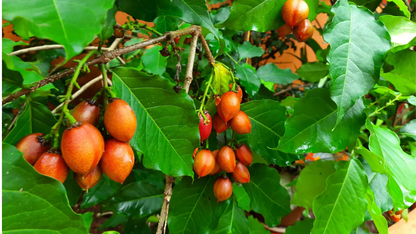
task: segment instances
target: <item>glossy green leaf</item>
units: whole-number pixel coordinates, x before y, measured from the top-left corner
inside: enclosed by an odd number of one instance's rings
[[[369,164],[371,167],[372,171],[382,173],[386,173],[386,171],[383,164],[384,164],[384,159],[380,156],[379,156],[372,152],[362,146],[355,148],[356,153],[362,155]]]
[[[364,222],[364,217],[367,205],[367,201],[365,199],[368,185],[367,178],[362,165],[356,158],[349,161],[340,161],[335,165],[336,172],[327,179],[327,183],[326,190],[313,201],[313,211],[316,217],[311,234],[326,233],[349,234],[352,230]]]
[[[303,80],[310,82],[317,82],[321,79],[328,75],[329,71],[329,66],[323,62],[314,62],[310,63],[306,63],[301,66],[296,72]]]
[[[134,137],[130,142],[133,148],[144,153],[143,164],[146,168],[160,170],[166,174],[174,176],[179,176],[186,175],[193,176],[194,174],[192,170],[193,164],[192,156],[193,150],[199,146],[199,131],[198,126],[199,120],[196,114],[193,100],[183,91],[178,94],[173,90],[174,84],[159,76],[155,75],[151,76],[136,70],[127,68],[118,68],[114,70],[113,77],[114,89],[120,98],[126,101],[132,108],[136,115],[138,125]]]
[[[116,0],[120,10],[132,16],[137,19],[143,20],[148,22],[152,22],[159,14],[160,16],[163,9],[164,11],[164,6],[170,7],[172,6],[168,0],[147,1],[145,0]],[[180,14],[178,7],[173,7],[166,13],[173,14]]]
[[[369,212],[376,226],[379,233],[382,234],[388,234],[388,226],[386,218],[382,215],[382,212],[375,202],[374,192],[369,188],[368,187],[365,197],[367,201],[367,209]]]
[[[300,221],[296,221],[294,225],[292,226],[287,227],[285,234],[309,234],[313,226],[313,224],[314,220],[312,219],[307,218],[307,219]]]
[[[277,29],[284,24],[284,22],[281,16],[281,11],[284,1],[268,0],[240,0],[233,3],[229,18],[220,26],[236,31],[248,31],[253,30],[259,32],[264,32]]]
[[[391,198],[389,194],[388,193],[386,186],[387,184],[388,178],[386,174],[382,174],[371,171],[368,164],[364,161],[363,165],[365,169],[367,176],[369,185],[372,191],[374,192],[376,205],[383,211],[381,212],[385,212],[393,208],[393,203]]]
[[[259,90],[261,84],[259,79],[255,72],[249,66],[251,65],[238,65],[237,63],[236,68],[236,77],[240,79],[241,84],[245,89],[245,90],[249,95],[251,98],[255,96]]]
[[[400,130],[400,134],[404,136],[414,138],[412,139],[416,140],[416,119],[414,119],[412,120],[401,128]]]
[[[381,66],[384,55],[390,47],[390,36],[383,24],[375,20],[373,14],[368,9],[360,8],[355,5],[350,5],[347,0],[339,0],[332,8],[332,12],[335,13],[331,23],[327,25],[324,35],[324,40],[330,44],[330,52],[327,59],[330,64],[329,71],[332,80],[331,97],[338,106],[337,125],[349,109],[364,95],[373,87],[379,78]]]
[[[264,50],[260,47],[255,46],[250,43],[251,42],[245,41],[244,43],[238,46],[239,60],[240,61],[246,58],[260,57],[264,54]]]
[[[68,203],[64,187],[60,182],[52,178],[37,173],[33,167],[26,162],[22,156],[22,153],[12,146],[3,142],[2,147],[2,231],[5,233],[35,233],[33,234],[56,233],[68,234],[77,233],[88,233],[82,216],[74,213]]]
[[[114,5],[111,9],[107,11],[107,14],[106,19],[104,23],[103,28],[98,36],[102,42],[111,37],[114,32],[114,30],[113,26],[117,23],[116,20],[115,15],[118,9],[116,5]]]
[[[104,174],[98,184],[96,185],[83,195],[83,199],[81,204],[81,208],[83,209],[96,205],[105,200],[111,197],[117,190],[120,186],[120,184],[111,180]]]
[[[367,129],[371,132],[369,145],[370,151],[383,158],[385,163],[383,163],[388,175],[387,189],[393,200],[394,207],[403,209],[408,207],[416,201],[416,182],[416,171],[413,169],[416,168],[416,158],[410,155],[406,154],[400,146],[400,141],[397,135],[392,131],[374,125],[368,120],[366,124]]]
[[[2,52],[8,54],[12,52],[14,47],[20,45],[29,45],[25,42],[21,41],[14,41],[8,38],[2,38]]]
[[[278,172],[275,168],[271,168],[263,164],[254,164],[249,169],[251,177],[250,178],[250,182],[243,185],[247,192],[251,200],[250,205],[251,209],[256,212],[262,214],[267,225],[272,227],[278,225],[283,217],[291,212],[290,205],[290,198],[286,189],[280,185],[280,176]]]
[[[247,234],[249,233],[248,224],[248,220],[245,215],[245,212],[237,205],[237,201],[235,197],[233,197],[233,198],[226,207],[225,211],[222,214],[219,220],[218,226],[215,230],[215,233],[220,234],[226,234],[230,233],[237,234]]]
[[[39,38],[50,39],[64,46],[67,60],[82,52],[83,48],[93,41],[94,37],[101,32],[107,15],[107,11],[113,6],[115,0],[97,0],[93,1],[75,0],[69,2],[65,1],[54,1],[44,0],[34,1],[17,0],[13,1],[7,1],[3,2],[3,19],[10,21],[13,25],[21,24],[26,26],[30,33]],[[75,17],[73,16],[82,16],[83,17]]]
[[[360,98],[353,107],[347,111],[344,117],[338,125],[334,129],[337,119],[337,108],[335,103],[331,100],[329,90],[325,89],[312,89],[307,95],[299,100],[295,105],[293,115],[289,117],[285,124],[286,131],[284,136],[280,139],[278,149],[284,152],[293,153],[308,153],[327,152],[334,153],[344,150],[350,144],[354,143],[360,132],[360,127],[364,124],[365,118],[363,101]]]
[[[177,29],[181,19],[176,16],[162,15],[160,15],[162,16],[158,16],[153,22],[155,23],[155,28],[158,32],[163,33],[170,31],[178,30]]]
[[[393,46],[403,45],[409,43],[415,36],[416,38],[416,23],[404,17],[388,15],[384,15],[379,18],[379,19],[382,23],[383,22],[387,29],[391,37],[391,41]]]
[[[250,211],[250,198],[242,185],[243,184],[235,184],[237,183],[233,184],[233,195],[235,196],[239,207],[247,211]]]
[[[158,45],[156,45],[151,48],[146,50],[145,53],[142,58],[144,69],[148,72],[154,74],[162,75],[165,72],[167,64],[167,60],[168,58],[161,55],[160,50],[164,49],[163,48],[162,46]]]
[[[299,78],[297,75],[292,72],[289,68],[283,69],[278,68],[275,63],[270,63],[265,65],[264,65],[259,68],[256,73],[260,79],[264,80],[265,81],[283,85],[292,83],[294,80]]]
[[[304,208],[308,209],[312,209],[313,200],[325,190],[326,184],[326,179],[335,172],[334,163],[333,161],[326,161],[318,160],[307,165],[301,172],[298,178],[296,185],[296,191],[292,199],[292,203],[298,206],[306,207]]]
[[[260,223],[257,219],[252,216],[249,216],[248,219],[249,230],[249,234],[270,234],[270,231],[266,230],[262,223]]]

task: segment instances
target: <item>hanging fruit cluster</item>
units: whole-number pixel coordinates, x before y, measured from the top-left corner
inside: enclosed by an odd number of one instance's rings
[[[280,37],[283,37],[289,34],[293,31],[295,36],[298,41],[303,42],[309,40],[312,36],[314,32],[314,28],[310,21],[307,19],[309,12],[309,8],[307,4],[304,0],[289,0],[284,3],[282,10],[282,17],[285,23],[282,27],[278,28],[277,31]]]

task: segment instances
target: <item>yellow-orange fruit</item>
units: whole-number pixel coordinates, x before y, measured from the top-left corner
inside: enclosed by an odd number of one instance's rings
[[[310,21],[307,19],[303,21],[300,24],[294,28],[294,34],[297,40],[301,42],[303,42],[309,40],[312,36],[314,32],[314,28]]]
[[[77,122],[76,124],[72,125],[64,131],[61,142],[61,147],[62,155],[65,160],[67,164],[75,173],[79,174],[84,175],[94,169],[98,164],[102,156],[104,149],[104,140],[101,134],[97,128],[92,125],[88,123],[83,123]]]
[[[24,157],[26,161],[32,165],[34,165],[40,156],[50,148],[50,146],[48,145],[42,146],[42,142],[39,142],[38,137],[42,136],[44,134],[40,133],[33,133],[24,137],[16,144],[16,148],[23,153],[23,157]]]
[[[227,124],[219,115],[217,112],[214,116],[213,123],[214,129],[216,130],[217,134],[218,134],[227,130],[229,126]]]
[[[113,137],[120,141],[126,142],[130,141],[133,137],[136,130],[137,122],[135,114],[131,108],[128,103],[123,100],[117,98],[112,100],[112,102],[107,105],[104,115],[104,123],[107,130]]]
[[[282,8],[282,17],[286,24],[287,24],[291,27],[293,27],[297,25],[308,17],[309,12],[309,8],[307,4],[304,0],[289,0],[284,3],[284,4]]]
[[[232,175],[235,180],[240,183],[248,183],[250,180],[250,174],[247,168],[243,163],[239,162],[238,162],[234,171]]]
[[[253,161],[253,157],[252,153],[250,149],[247,145],[243,144],[241,144],[236,147],[235,152],[237,159],[241,162],[246,165],[251,165],[252,161]]]
[[[217,111],[220,116],[225,122],[226,123],[231,119],[239,112],[240,108],[240,102],[241,102],[240,98],[237,93],[236,93],[232,91],[229,91],[222,95],[221,100],[217,108]]]
[[[251,132],[251,122],[248,116],[243,111],[239,111],[236,116],[232,119],[231,119],[229,123],[232,129],[238,134],[246,134]]]
[[[44,152],[37,161],[34,166],[35,170],[44,175],[54,178],[58,180],[62,183],[64,183],[68,175],[69,171],[68,167],[65,162],[61,155],[55,152]]]
[[[240,102],[241,102],[243,97],[243,93],[241,88],[240,86],[236,84],[235,87],[235,91],[236,91],[239,98],[240,98]],[[232,83],[230,84],[229,85],[229,89],[232,90],[233,83]]]
[[[221,168],[228,173],[232,173],[234,171],[236,164],[236,160],[234,152],[232,148],[228,146],[223,146],[218,153],[217,157],[217,161]]]
[[[98,124],[100,111],[100,107],[96,105],[95,106],[95,101],[91,99],[87,99],[78,104],[72,111],[71,113],[72,115],[77,121],[90,123],[91,124],[95,126]]]
[[[100,166],[101,165],[97,165],[92,171],[84,175],[82,175],[74,173],[74,176],[75,180],[80,187],[85,190],[87,190],[93,187],[99,182],[102,177],[103,172]]]
[[[213,154],[210,150],[204,149],[197,153],[194,159],[194,164],[193,168],[195,172],[199,177],[203,177],[210,174],[214,168],[215,166],[215,158]]]
[[[101,167],[103,171],[110,179],[122,184],[128,176],[132,170],[134,165],[134,153],[129,143],[121,142],[116,139],[112,139],[105,142],[105,151],[102,158],[101,163]]]
[[[287,24],[284,24],[284,25],[277,29],[277,32],[280,37],[284,37],[292,32],[292,27]]]
[[[232,184],[229,178],[225,177],[218,177],[215,182],[214,185],[213,189],[214,195],[217,199],[217,202],[221,202],[226,200],[230,197],[231,197],[233,190]]]
[[[209,175],[214,175],[222,171],[222,170],[217,161],[216,160],[214,168]],[[211,153],[213,153],[215,159],[216,159],[218,154],[219,150],[215,150]]]

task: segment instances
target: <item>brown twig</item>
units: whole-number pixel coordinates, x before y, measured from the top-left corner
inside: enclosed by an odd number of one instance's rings
[[[298,89],[303,88],[309,85],[294,86],[290,85],[292,86],[289,86],[289,87],[278,92],[272,95],[274,96],[278,96],[294,89]]]
[[[199,38],[201,42],[201,44],[204,49],[206,53],[206,55],[210,64],[215,64],[215,60],[213,56],[205,39],[202,34],[203,33],[199,33]]]
[[[159,221],[156,234],[159,234],[166,233],[166,228],[168,215],[169,209],[169,205],[172,193],[172,185],[174,181],[174,178],[170,176],[166,175],[165,174],[166,182],[164,193],[164,198],[163,202],[159,219]]]
[[[193,79],[193,73],[192,75],[193,70],[195,57],[197,42],[199,32],[198,32],[194,34],[191,41],[189,57],[188,56],[188,61],[186,73],[184,84],[184,87],[187,94],[189,91],[189,89]]]

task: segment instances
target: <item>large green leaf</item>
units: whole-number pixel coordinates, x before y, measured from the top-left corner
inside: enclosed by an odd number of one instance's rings
[[[299,76],[304,80],[311,82],[317,82],[321,79],[328,75],[329,70],[329,66],[323,62],[313,62],[311,63],[306,63],[304,64],[296,71]]]
[[[241,110],[245,112],[249,116],[252,126],[251,133],[246,135],[248,144],[252,151],[262,156],[269,164],[277,164],[281,166],[288,166],[292,162],[299,159],[297,155],[289,154],[270,149],[277,147],[279,139],[283,136],[285,131],[284,124],[287,118],[286,113],[286,108],[275,101],[268,99],[264,99],[262,100],[258,100],[247,102],[241,105]]]
[[[2,142],[2,231],[5,233],[35,233],[33,234],[56,233],[68,234],[77,233],[88,233],[89,230],[84,226],[84,220],[81,215],[74,213],[68,203],[64,186],[58,181],[54,179],[40,174],[22,158],[22,153],[13,146]]]
[[[104,174],[98,183],[98,184],[93,187],[94,188],[89,189],[87,193],[84,194],[83,199],[81,204],[81,208],[84,209],[90,207],[99,203],[111,197],[116,191],[120,186],[120,184],[116,182],[111,180],[105,175]]]
[[[416,119],[414,119],[412,120],[401,128],[400,130],[400,134],[404,136],[414,138],[412,139],[416,140]]]
[[[193,150],[199,146],[199,131],[198,126],[199,120],[196,114],[193,100],[183,91],[178,94],[173,90],[173,84],[157,75],[151,76],[134,69],[124,68],[116,68],[114,72],[113,80],[116,93],[131,106],[136,115],[138,125],[134,136],[130,143],[135,149],[144,153],[143,164],[146,168],[160,170],[166,174],[174,176],[179,176],[186,175],[193,176],[194,174],[192,170],[193,164],[192,156]]]
[[[236,198],[238,205],[238,206],[247,211],[250,211],[250,198],[249,198],[247,193],[242,185],[243,184],[235,184],[237,183],[233,184],[233,194]]]
[[[362,100],[358,100],[354,106],[346,112],[345,116],[338,125],[334,129],[337,119],[337,108],[335,103],[331,100],[329,90],[325,89],[313,89],[304,97],[299,100],[295,105],[293,115],[289,117],[285,124],[286,131],[284,136],[280,139],[278,149],[284,152],[293,153],[308,153],[327,152],[334,153],[344,150],[347,146],[355,141],[360,132],[360,127],[364,124],[365,118],[365,114],[363,113],[364,107]]]
[[[240,79],[241,83],[241,84],[245,89],[245,90],[249,95],[252,99],[258,92],[261,84],[259,79],[255,72],[255,71],[252,70],[250,65],[247,64],[241,65],[236,64],[236,77]]]
[[[415,36],[416,38],[416,23],[404,17],[398,16],[387,15],[383,15],[378,19],[383,22],[387,29],[391,37],[391,41],[393,46],[403,45],[409,43]]]
[[[233,195],[231,203],[230,201],[225,210],[222,214],[220,218],[218,223],[218,227],[216,228],[215,233],[220,234],[226,234],[230,233],[237,234],[248,234],[249,231],[248,226],[248,220],[245,215],[244,211],[237,205],[237,201],[235,197]]]
[[[251,200],[250,205],[251,209],[256,212],[262,214],[265,220],[265,223],[269,226],[274,226],[278,225],[283,217],[291,212],[290,205],[290,198],[286,189],[280,185],[280,176],[277,170],[269,167],[263,164],[254,164],[249,169],[251,177],[249,183],[243,184]]]
[[[166,71],[167,61],[168,58],[161,55],[160,50],[163,50],[162,46],[158,45],[156,45],[151,48],[146,50],[144,55],[142,58],[143,63],[144,67],[145,70],[150,73],[155,74],[161,75]]]
[[[365,196],[365,197],[367,201],[367,209],[376,226],[379,233],[382,234],[388,234],[388,226],[386,218],[382,215],[382,211],[381,210],[377,205],[375,201],[374,193],[369,187]]]
[[[260,79],[264,80],[265,81],[283,85],[292,83],[295,79],[300,78],[295,74],[288,68],[284,69],[279,69],[274,63],[270,63],[265,65],[264,65],[259,68],[256,73]]]
[[[318,0],[306,0],[304,1],[308,4],[309,10],[308,19],[309,19],[311,23],[316,17],[319,12],[318,13],[319,5],[320,1]]]
[[[300,221],[296,221],[294,225],[292,226],[287,227],[285,234],[309,234],[313,226],[313,224],[314,220],[312,219],[307,218],[307,219]]]
[[[370,151],[383,158],[387,176],[388,176],[387,189],[393,200],[394,207],[397,208],[405,209],[416,201],[416,169],[416,158],[410,155],[406,154],[400,146],[400,141],[397,135],[393,131],[376,126],[368,120],[365,127],[371,132],[369,145]]]
[[[374,201],[375,199],[376,205],[383,211],[381,212],[385,212],[393,208],[393,203],[391,198],[389,194],[388,193],[386,185],[387,185],[388,178],[386,174],[382,174],[375,172],[372,171],[368,163],[364,161],[363,164],[365,171],[367,175],[369,185],[372,191],[374,192],[375,196]]]
[[[368,185],[367,178],[362,165],[356,158],[349,161],[341,161],[336,164],[336,172],[327,179],[327,186],[325,191],[314,200],[313,205],[313,211],[316,218],[314,222],[314,226],[311,232],[312,234],[325,233],[349,234],[356,227],[364,222],[364,217],[367,205],[367,201],[365,199]]]
[[[260,57],[261,56],[264,54],[264,50],[260,47],[255,46],[250,43],[249,41],[245,41],[244,43],[238,46],[239,60],[240,61],[246,58]]]
[[[2,38],[2,52],[6,53],[7,54],[11,53],[13,50],[14,46],[23,45],[28,45],[27,43],[22,41],[18,41],[16,42],[8,38]]]
[[[64,46],[67,60],[82,52],[83,48],[93,41],[94,37],[101,32],[107,15],[107,11],[113,6],[115,0],[94,0],[90,1],[78,0],[66,1],[60,0],[56,1],[44,0],[33,1],[17,0],[13,1],[3,1],[3,19],[10,21],[14,25],[25,26],[30,33],[39,38],[50,39]],[[21,35],[25,39],[29,39],[27,36]]]
[[[304,208],[308,209],[312,209],[313,200],[320,194],[325,190],[326,184],[326,180],[329,176],[335,172],[334,163],[333,161],[323,161],[319,160],[308,164],[301,172],[297,181],[296,186],[296,191],[292,199],[292,203],[298,206],[306,207]]]
[[[241,0],[233,3],[231,9],[229,17],[221,26],[236,31],[248,31],[253,30],[259,32],[264,32],[276,29],[283,25],[284,22],[281,16],[281,11],[284,1],[274,0]]]
[[[332,12],[335,13],[331,23],[327,25],[324,35],[325,41],[329,43],[331,47],[329,54],[327,58],[330,65],[329,72],[333,81],[331,89],[331,97],[338,106],[338,112],[337,125],[345,114],[347,110],[353,106],[358,99],[369,92],[379,78],[383,58],[385,53],[390,47],[390,37],[386,29],[382,23],[375,20],[373,14],[367,9],[358,7],[355,5],[350,5],[347,0],[339,0],[332,8]]]

